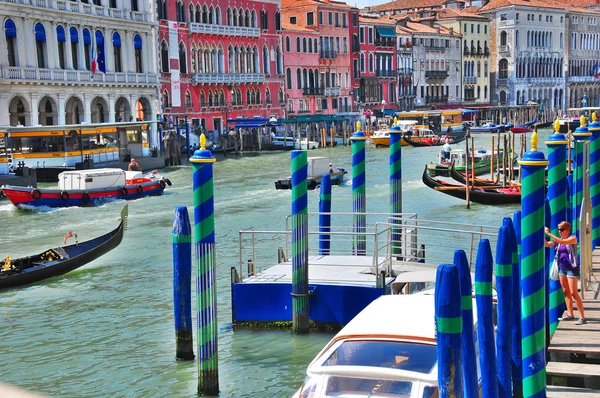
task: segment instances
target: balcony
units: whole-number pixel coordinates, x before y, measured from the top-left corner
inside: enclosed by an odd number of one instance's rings
[[[396,75],[395,71],[391,70],[376,70],[376,75],[377,77],[386,78],[395,78],[396,76]]]
[[[467,84],[476,84],[477,82],[477,77],[473,76],[465,76],[464,79],[464,83]]]
[[[150,22],[150,14],[146,12],[133,11],[125,9],[119,9],[82,3],[73,1],[59,0],[0,0],[4,2],[23,5],[74,13],[103,17],[142,22]]]
[[[323,59],[335,59],[337,56],[338,55],[335,50],[331,49],[321,49],[320,52],[320,58]]]
[[[510,47],[507,45],[501,45],[497,47],[500,54],[508,54],[510,51]]]
[[[469,47],[464,47],[463,54],[465,56],[471,55],[470,54],[470,52]]]
[[[515,83],[520,84],[526,84],[531,86],[544,85],[557,85],[564,84],[564,79],[555,77],[537,77],[533,78],[532,77],[528,78],[521,78],[515,79]],[[586,78],[590,79],[589,82],[595,81],[592,76],[588,77],[579,77],[584,79]]]
[[[397,51],[403,54],[408,54],[412,53],[412,46],[410,45],[402,45],[398,47]]]
[[[260,28],[245,27],[199,23],[191,22],[193,23],[189,23],[189,29],[190,33],[203,34],[210,34],[227,36],[240,37],[260,37]]]
[[[477,98],[473,96],[474,97],[469,96],[465,96],[464,98],[463,96],[463,101],[466,102],[473,102],[477,100]]]
[[[308,96],[314,95],[321,96],[322,96],[324,91],[323,88],[308,87],[306,87],[302,89],[303,91],[303,95]]]
[[[395,47],[395,39],[391,38],[379,38],[381,39],[376,39],[374,43],[376,47]]]
[[[496,81],[496,86],[507,86],[508,84],[508,78],[498,78]]]
[[[436,104],[447,103],[448,101],[448,96],[426,96],[425,100],[426,104]]]
[[[599,81],[593,76],[571,76],[567,79],[569,83],[594,83]]]
[[[413,71],[413,69],[411,68],[398,68],[398,75],[412,75]]]
[[[265,82],[265,74],[257,73],[244,73],[236,74],[232,73],[206,74],[194,74],[192,77],[192,84],[232,84],[255,83],[261,83]]]
[[[341,88],[339,87],[326,87],[324,90],[324,96],[328,97],[331,96],[337,96],[341,95]]]
[[[138,84],[157,84],[158,78],[156,74],[122,73],[113,72],[97,73],[93,77],[90,71],[69,70],[55,69],[44,69],[24,67],[18,67],[0,66],[0,78],[12,80],[31,81],[35,81],[70,84],[81,82],[92,83]]]
[[[428,79],[446,79],[448,76],[448,72],[446,71],[435,71],[431,70],[425,72],[425,78]]]
[[[427,51],[434,52],[432,51],[439,52],[445,52],[447,48],[446,47],[436,46],[425,46],[425,50]]]

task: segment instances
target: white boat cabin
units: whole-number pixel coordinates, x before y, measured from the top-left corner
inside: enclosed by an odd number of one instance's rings
[[[445,152],[443,148],[438,154],[438,164],[451,164],[453,161],[456,167],[463,167],[466,165],[467,161],[471,162],[470,150],[468,158],[466,155],[466,151],[463,149],[456,149],[451,147],[450,156],[449,162],[445,157]],[[492,157],[492,151],[487,150],[483,149],[476,149],[473,156],[476,164],[480,162],[491,161]],[[500,153],[500,159],[502,159],[502,150],[499,154],[497,151],[494,151],[494,159],[496,159]]]

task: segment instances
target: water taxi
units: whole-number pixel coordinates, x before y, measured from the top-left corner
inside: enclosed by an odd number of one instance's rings
[[[464,130],[463,125],[464,124],[462,115],[464,111],[460,109],[450,109],[446,110],[425,110],[401,112],[397,112],[396,114],[400,122],[404,120],[413,120],[417,121],[416,128],[428,128],[432,129],[434,133],[439,134],[458,135],[462,135]]]
[[[346,174],[349,172],[342,168],[334,168],[327,158],[323,157],[308,157],[308,189],[313,190],[320,186],[322,177],[325,174],[329,174],[331,178],[331,185],[338,185],[342,183]],[[275,185],[276,189],[291,189],[291,176],[282,178],[275,181]]]
[[[308,366],[304,383],[294,394],[293,398],[315,398],[337,396],[349,397],[368,396],[425,398],[438,396],[437,346],[436,345],[434,295],[430,290],[418,294],[382,296],[371,303],[344,327],[321,351]],[[477,317],[474,309],[474,332],[476,333]]]
[[[437,176],[450,177],[450,170],[453,163],[456,170],[461,173],[465,173],[468,161],[469,173],[472,173],[471,166],[471,151],[468,157],[465,150],[452,148],[450,155],[450,159],[446,159],[444,149],[438,153],[437,163],[431,162],[427,165],[427,171],[430,176]],[[503,155],[504,151],[494,151],[483,149],[477,149],[473,152],[475,175],[480,175],[490,171],[491,162],[497,160],[502,164]],[[513,164],[515,159],[513,157]]]

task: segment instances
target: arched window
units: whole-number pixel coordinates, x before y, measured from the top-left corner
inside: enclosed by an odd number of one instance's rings
[[[199,96],[200,102],[200,107],[202,108],[206,107],[206,99],[205,95],[203,91],[200,92],[200,98]]]
[[[137,0],[131,0],[131,10],[136,12],[139,11],[138,2]],[[116,8],[115,6],[114,8]]]
[[[296,52],[299,53],[301,52],[301,41],[300,37],[297,37],[296,40]]]
[[[176,18],[178,22],[182,22],[182,23],[186,22],[185,13],[185,9],[183,3],[184,2],[178,1],[176,7]]]
[[[163,40],[161,44],[161,71],[164,73],[168,73],[170,72],[170,68],[169,66],[170,62],[169,57],[169,51],[167,43]]]
[[[84,53],[85,69],[89,71],[91,68],[91,35],[88,29],[83,29],[82,34],[84,46]]]
[[[282,105],[284,102],[284,93],[282,89],[280,89],[278,93],[278,99],[279,105]]]
[[[289,36],[286,36],[285,40],[286,52],[291,52],[291,41]]]
[[[59,66],[61,69],[65,69],[65,50],[66,36],[64,28],[60,25],[59,24],[56,28],[57,41],[59,61]]]
[[[167,90],[164,90],[162,96],[162,103],[163,111],[167,108],[171,107],[170,106],[169,99],[169,95]]]
[[[142,43],[142,39],[139,35],[135,35],[134,38],[134,51],[135,63],[136,73],[143,73]]]
[[[302,89],[302,84],[301,69],[299,68],[297,69],[296,69],[297,87],[297,89]]]
[[[312,39],[309,38],[308,41],[308,53],[313,53],[313,43]]]
[[[45,27],[40,23],[35,24],[35,30],[36,48],[38,68],[46,68],[47,65],[46,60],[46,42]]]
[[[303,38],[303,51],[305,54],[308,50],[307,45],[307,39],[305,38]]]
[[[9,19],[7,19],[4,24],[5,32],[5,37],[7,44],[7,49],[8,61],[9,65],[14,67],[18,66],[17,50],[17,32],[16,27],[13,21]]]
[[[314,46],[313,44],[314,53],[318,53],[319,52],[318,49],[318,42],[317,38],[314,38]]]
[[[369,55],[369,72],[371,72],[371,74],[374,70],[374,58],[372,53],[370,54]]]
[[[507,32],[505,31],[501,31],[500,36],[500,45],[505,46],[507,45]]]
[[[479,60],[477,63],[477,77],[481,77],[481,63]]]
[[[168,13],[167,0],[161,0],[162,10],[162,19],[167,20],[168,20]]]
[[[360,70],[363,74],[365,71],[365,57],[364,53],[361,53],[360,56]]]
[[[515,34],[515,47],[519,47],[519,31],[517,30]]]
[[[276,72],[278,75],[282,75],[283,73],[283,54],[280,47],[278,45],[276,53]]]
[[[189,6],[189,23],[196,22],[195,17],[195,9],[193,5],[193,4],[190,3]]]
[[[183,42],[180,42],[179,47],[179,66],[180,72],[184,74],[187,73],[187,63],[186,50],[184,45]]]
[[[486,60],[484,63],[484,77],[488,77],[488,64]]]
[[[189,91],[186,91],[185,96],[185,107],[188,109],[194,108],[193,107],[191,95]]]
[[[115,32],[113,34],[113,51],[114,67],[114,71],[117,72],[122,72],[121,49],[121,39],[119,33]]]
[[[164,19],[163,12],[163,7],[162,5],[163,1],[159,0],[157,0],[157,19],[160,20]]]
[[[270,69],[269,52],[267,46],[263,47],[263,67],[265,75],[270,73]]]
[[[288,68],[286,70],[286,88],[289,90],[293,89],[292,88],[292,79],[291,70],[292,69]]]
[[[208,105],[209,107],[213,107],[214,105],[214,101],[213,94],[211,90],[209,90],[208,95]]]
[[[194,19],[196,23],[202,23],[202,13],[200,5],[199,4],[195,6]],[[229,9],[228,10],[229,12]]]
[[[503,79],[507,79],[508,77],[508,61],[504,58],[499,61],[499,78]]]
[[[97,61],[96,69],[102,72],[106,72],[105,58],[104,47],[104,37],[101,31],[97,30],[95,33],[96,48],[95,49],[95,57]]]
[[[214,9],[212,5],[211,5],[209,9],[208,22],[210,24],[214,24]]]

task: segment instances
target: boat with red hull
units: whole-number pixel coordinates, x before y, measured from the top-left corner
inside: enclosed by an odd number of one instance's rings
[[[53,188],[48,189],[12,186],[2,186],[2,190],[7,198],[18,208],[39,207],[48,207],[53,208],[77,206],[95,206],[111,200],[125,199],[130,200],[155,195],[162,195],[167,185],[172,185],[169,180],[154,173],[144,176],[139,173],[127,172],[128,178],[124,178],[127,173],[119,169],[99,169],[94,171],[89,170],[69,172],[69,176],[59,176],[59,189]],[[109,178],[110,182],[106,183]]]

